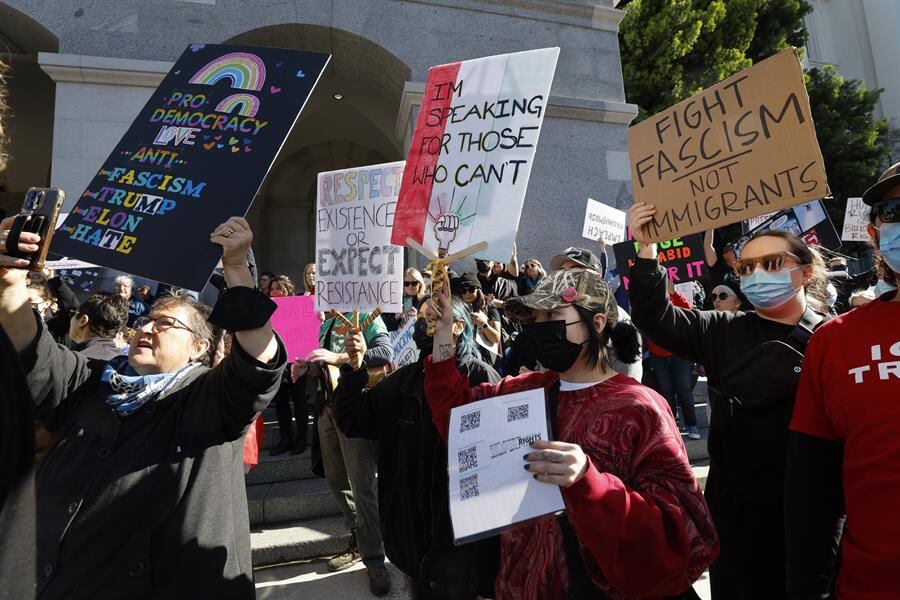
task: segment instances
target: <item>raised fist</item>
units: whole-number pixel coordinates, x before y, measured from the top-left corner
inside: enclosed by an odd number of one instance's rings
[[[449,214],[440,215],[434,227],[434,232],[439,244],[439,255],[445,255],[449,249],[450,243],[454,240],[460,224],[460,216]]]

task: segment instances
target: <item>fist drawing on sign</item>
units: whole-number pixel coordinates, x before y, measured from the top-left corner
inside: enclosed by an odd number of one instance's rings
[[[459,216],[450,214],[441,214],[434,227],[434,232],[439,244],[439,255],[444,256],[448,251],[450,243],[454,240],[460,224],[460,220]]]

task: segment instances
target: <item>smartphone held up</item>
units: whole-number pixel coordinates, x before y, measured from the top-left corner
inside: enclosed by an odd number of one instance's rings
[[[28,260],[28,265],[21,267],[33,271],[42,271],[45,261],[56,226],[59,214],[66,194],[60,188],[30,188],[26,195],[21,211],[15,216],[6,238],[5,246],[7,256]],[[33,233],[40,236],[40,240],[37,244],[37,250],[26,252],[20,249],[20,238],[23,233]]]

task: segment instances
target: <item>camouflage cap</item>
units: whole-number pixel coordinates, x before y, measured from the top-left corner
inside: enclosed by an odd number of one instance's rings
[[[511,298],[506,302],[505,311],[509,317],[521,321],[530,321],[533,317],[533,310],[551,310],[570,305],[577,305],[593,312],[606,315],[609,324],[614,324],[618,319],[618,311],[611,287],[597,271],[581,268],[574,268],[557,271],[547,276],[530,295]]]

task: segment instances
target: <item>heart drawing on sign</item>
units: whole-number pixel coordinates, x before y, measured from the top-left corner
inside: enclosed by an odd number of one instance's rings
[[[251,152],[251,148],[249,146],[245,146],[244,148],[244,152],[247,153]]]
[[[232,146],[231,148],[231,152],[234,153],[238,152],[239,150],[239,148],[235,146]]]
[[[270,87],[270,92],[273,94],[277,94],[281,92],[282,90],[282,88],[273,85],[271,86]]]
[[[230,137],[228,143],[228,144],[233,146],[234,145],[239,141],[238,139],[234,137]]]
[[[304,78],[305,76],[305,72],[301,69],[296,72],[296,77],[299,78]]]
[[[280,62],[275,64],[276,68],[278,68],[282,67],[284,63],[282,62]]]
[[[243,139],[243,143],[246,145],[248,145],[252,143],[252,139],[244,138]]]
[[[216,145],[218,149],[219,149],[223,148],[223,144],[219,143],[217,144]]]
[[[205,47],[205,43],[196,43],[190,45],[190,50],[191,48],[192,52],[197,52]]]
[[[222,139],[222,135],[221,134],[214,137],[215,140],[218,141]]]
[[[203,144],[204,149],[209,150],[210,150],[215,146],[215,142],[213,141],[210,142],[206,144]]]

